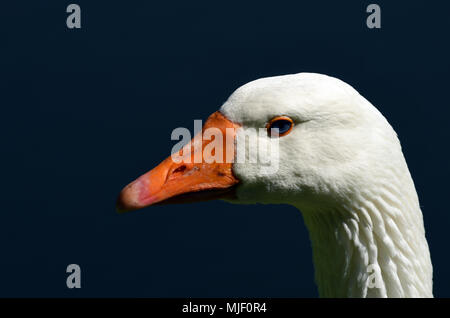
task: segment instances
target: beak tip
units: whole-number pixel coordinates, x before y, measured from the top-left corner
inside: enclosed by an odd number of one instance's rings
[[[140,189],[139,185],[134,182],[125,187],[120,193],[117,200],[116,207],[116,211],[121,214],[130,211],[139,209],[144,206],[140,203],[139,197]]]
[[[117,200],[116,205],[116,211],[120,214],[127,212],[133,209],[132,208],[129,204],[128,206],[127,202],[124,199],[122,193],[124,191],[122,191]]]

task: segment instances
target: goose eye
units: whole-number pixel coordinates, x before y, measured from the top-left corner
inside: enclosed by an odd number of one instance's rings
[[[284,116],[279,116],[281,117],[276,117],[271,120],[267,125],[268,135],[272,137],[279,137],[284,136],[290,133],[292,129],[294,124],[292,119],[288,117]],[[274,130],[272,133],[272,129],[277,129],[278,133],[277,134]]]

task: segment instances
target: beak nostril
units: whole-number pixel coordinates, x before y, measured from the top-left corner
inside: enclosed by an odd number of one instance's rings
[[[186,169],[186,165],[183,165],[179,167],[172,171],[174,172],[171,173],[176,173],[185,171]]]

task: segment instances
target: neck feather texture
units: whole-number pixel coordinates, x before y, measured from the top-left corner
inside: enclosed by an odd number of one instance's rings
[[[316,279],[321,297],[432,297],[432,267],[423,224],[423,219],[414,185],[408,171],[405,177],[391,179],[383,183],[372,186],[370,190],[366,189],[358,192],[352,200],[332,210],[314,211],[302,211],[306,225],[309,229],[312,245]]]

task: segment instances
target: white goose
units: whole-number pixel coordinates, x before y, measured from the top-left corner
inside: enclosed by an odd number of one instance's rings
[[[301,73],[260,79],[249,83],[236,90],[218,111],[209,118],[203,128],[217,127],[228,137],[237,138],[248,128],[259,128],[273,125],[280,129],[279,142],[279,168],[276,174],[264,173],[255,163],[175,163],[171,157],[123,189],[119,197],[118,206],[119,210],[133,210],[160,202],[181,202],[215,198],[223,198],[238,203],[285,203],[293,205],[301,211],[309,231],[313,250],[316,282],[321,297],[432,297],[432,266],[417,194],[395,132],[381,113],[349,85],[337,79],[319,74]],[[278,136],[257,135],[260,143],[271,143]],[[210,142],[203,140],[203,148]]]

